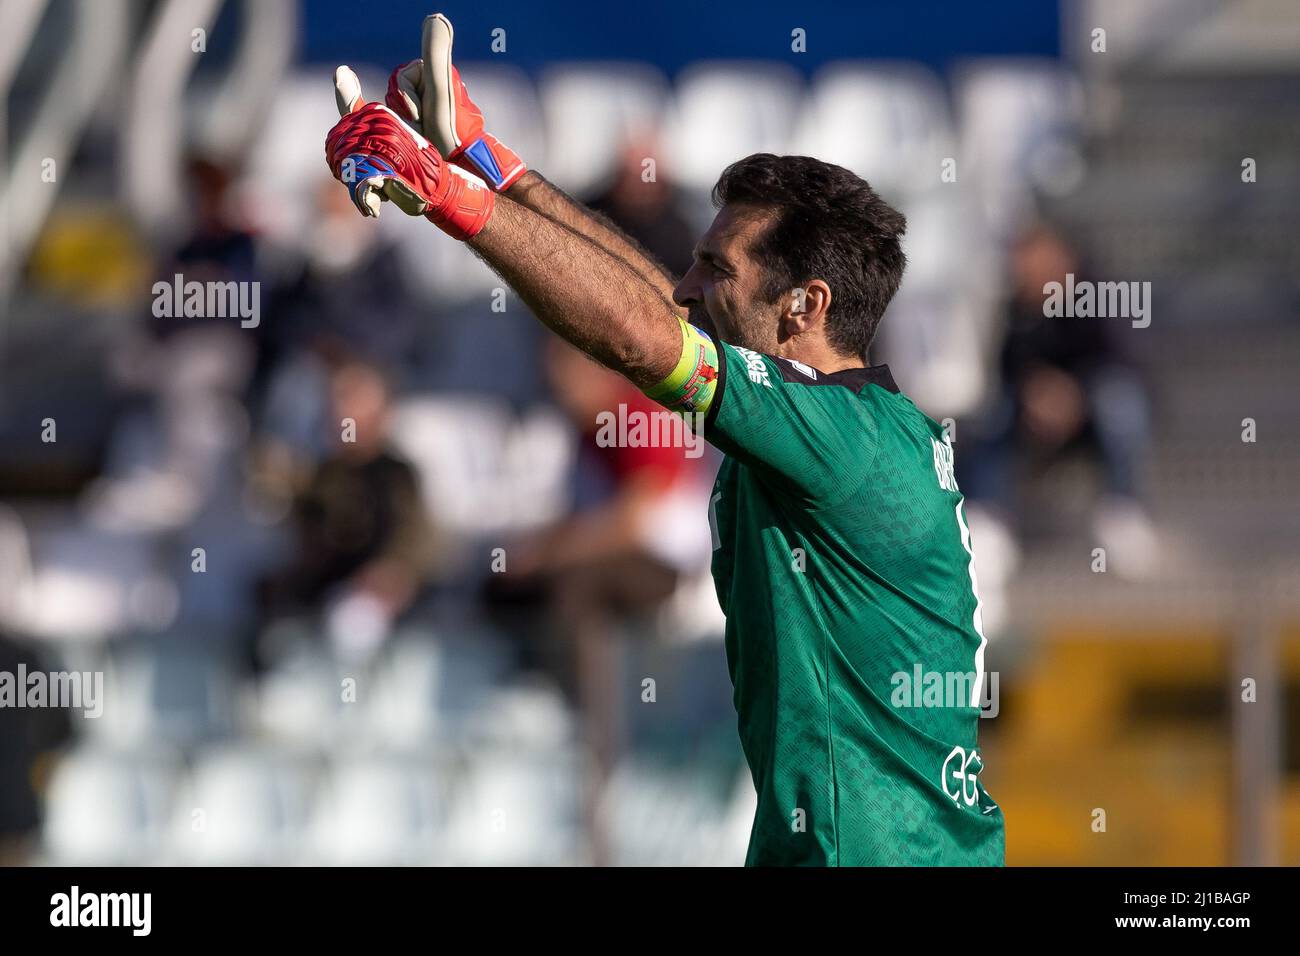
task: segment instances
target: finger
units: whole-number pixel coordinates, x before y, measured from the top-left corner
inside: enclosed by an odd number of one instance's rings
[[[385,193],[385,185],[381,183],[364,183],[358,190],[358,205],[362,212],[369,217],[379,218],[381,203],[388,198]]]
[[[453,30],[450,20],[440,13],[427,16],[423,24],[422,37],[423,80],[422,101],[425,129],[440,131],[440,139],[444,138],[448,141],[436,143],[441,150],[449,153],[460,145],[455,136],[455,104],[457,92],[452,63]]]
[[[426,65],[442,58],[450,59],[453,40],[453,31],[451,21],[442,13],[436,13],[425,18],[422,29],[422,57]]]
[[[393,75],[395,91],[406,108],[407,118],[418,124],[422,118],[423,60],[416,59],[399,68]]]
[[[399,179],[394,178],[385,181],[383,188],[383,198],[392,202],[407,215],[416,216],[423,215],[428,208],[428,204],[425,199]]]
[[[347,65],[341,65],[335,71],[334,80],[336,104],[342,117],[366,105],[362,97],[360,83],[355,73]]]

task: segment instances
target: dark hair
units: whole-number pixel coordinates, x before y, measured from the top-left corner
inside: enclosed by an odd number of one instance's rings
[[[906,227],[905,217],[879,197],[867,182],[847,169],[806,156],[779,156],[761,152],[735,162],[724,171],[712,191],[714,205],[744,204],[776,212],[775,220],[750,251],[769,272],[768,294],[773,301],[800,284],[820,277],[832,291],[832,303],[827,316],[827,338],[840,353],[865,356],[884,312],[897,290],[907,261],[899,243]]]

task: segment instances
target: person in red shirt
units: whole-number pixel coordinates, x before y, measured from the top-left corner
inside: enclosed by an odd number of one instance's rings
[[[508,548],[506,583],[514,588],[541,590],[547,611],[544,633],[537,635],[535,649],[580,707],[588,738],[596,757],[593,786],[609,772],[621,747],[619,719],[626,691],[619,681],[620,633],[650,620],[673,594],[682,578],[706,568],[713,548],[707,525],[697,517],[705,512],[716,460],[691,429],[667,428],[666,412],[624,379],[556,337],[547,346],[546,369],[555,400],[580,435],[573,480],[574,510],[558,523]],[[639,433],[625,426],[637,421],[646,427]]]

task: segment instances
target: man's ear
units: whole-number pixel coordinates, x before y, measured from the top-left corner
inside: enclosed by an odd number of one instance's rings
[[[813,279],[802,286],[796,287],[789,292],[789,297],[781,321],[788,336],[809,331],[824,322],[832,300],[831,290],[823,280]]]

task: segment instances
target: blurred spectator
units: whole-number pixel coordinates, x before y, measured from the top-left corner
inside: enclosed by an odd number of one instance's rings
[[[182,527],[194,518],[209,497],[224,467],[237,457],[249,425],[243,400],[252,369],[255,345],[240,316],[157,314],[149,309],[146,337],[132,337],[121,343],[112,361],[119,384],[148,396],[148,402],[120,423],[114,435],[106,477],[91,489],[88,500],[92,517],[99,526],[116,530],[162,531]],[[254,237],[241,221],[230,199],[233,169],[208,157],[192,156],[187,162],[187,179],[196,219],[190,235],[159,268],[156,279],[171,285],[178,274],[183,282],[238,283],[250,291],[258,281]]]
[[[270,248],[267,257],[275,277],[268,300],[267,321],[262,325],[251,399],[255,431],[267,441],[299,457],[314,460],[326,452],[332,440],[323,424],[330,372],[322,352],[343,349],[365,357],[386,369],[399,370],[409,361],[416,330],[409,284],[383,232],[357,213],[348,196],[331,177],[322,176],[312,193],[314,228],[293,248]]]
[[[410,606],[430,565],[432,534],[413,468],[389,449],[391,389],[380,369],[362,360],[330,355],[330,428],[335,430],[331,451],[302,478],[296,474],[298,466],[293,457],[273,452],[266,456],[263,482],[283,482],[297,488],[291,512],[295,541],[289,564],[263,581],[264,610],[271,616],[315,613],[324,604],[325,630],[335,653],[347,659],[368,658],[388,634],[395,619]]]
[[[680,213],[678,191],[656,163],[652,175],[646,161],[659,154],[652,139],[632,138],[623,146],[611,183],[605,191],[590,202],[590,207],[607,216],[641,245],[675,277],[680,277],[690,268],[696,236],[690,222]]]
[[[709,474],[706,457],[690,457],[683,447],[632,447],[630,441],[609,444],[599,439],[599,415],[617,415],[621,405],[628,415],[662,415],[664,411],[623,379],[556,337],[549,340],[545,368],[557,402],[581,436],[574,477],[574,511],[564,520],[508,549],[506,590],[541,589],[550,608],[553,637],[544,644],[549,663],[565,688],[576,694],[576,654],[584,640],[609,639],[611,620],[651,612],[670,597],[680,577],[706,561],[712,547],[703,520]]]
[[[0,788],[0,867],[26,864],[36,847],[41,814],[38,794],[46,764],[46,756],[70,737],[71,729],[67,711],[57,707],[18,707],[11,704],[0,708],[0,780],[5,782]],[[33,651],[10,640],[4,633],[0,631],[0,670],[14,680],[20,666],[25,666],[28,673],[42,672],[49,669]],[[26,693],[26,688],[18,688],[17,693]]]
[[[256,240],[234,204],[232,188],[238,172],[231,163],[194,153],[186,161],[186,181],[195,219],[190,235],[183,241],[158,277],[167,282],[176,273],[183,274],[185,281],[252,282],[258,278]],[[152,317],[151,328],[161,338],[212,323],[213,316],[190,317],[170,316],[165,318]]]
[[[600,427],[603,419],[670,415],[622,378],[554,336],[546,350],[546,369],[555,399],[581,436],[574,478],[574,511],[563,520],[507,549],[506,575],[491,582],[495,598],[541,597],[545,611],[545,634],[526,633],[525,656],[535,655],[579,705],[594,759],[594,777],[597,787],[617,761],[623,737],[618,717],[623,699],[619,684],[620,627],[649,618],[664,607],[682,579],[708,562],[712,544],[704,517],[711,473],[702,440],[692,452],[681,444],[652,446],[624,440],[609,442]]]
[[[280,369],[318,339],[340,340],[386,368],[399,369],[410,359],[418,328],[409,284],[390,240],[372,221],[358,215],[345,189],[329,176],[323,176],[312,195],[314,207],[312,232],[293,250],[275,250],[274,257],[289,260],[281,269],[268,303],[268,318],[261,330],[263,347],[259,354],[257,380],[260,392]]]
[[[1017,464],[1027,463],[1041,467],[1053,463],[1065,454],[1080,451],[1094,457],[1101,466],[1104,496],[1094,512],[1095,531],[1121,571],[1139,575],[1149,570],[1157,550],[1154,532],[1139,499],[1138,468],[1148,437],[1148,396],[1137,372],[1110,335],[1115,319],[1045,316],[1044,303],[1047,283],[1065,283],[1067,274],[1074,274],[1076,284],[1088,280],[1087,268],[1078,252],[1060,232],[1039,222],[1025,231],[1011,247],[1011,287],[998,363],[998,394],[988,413],[970,429],[976,434],[959,460],[962,487],[973,500],[1004,522],[1015,512]]]

